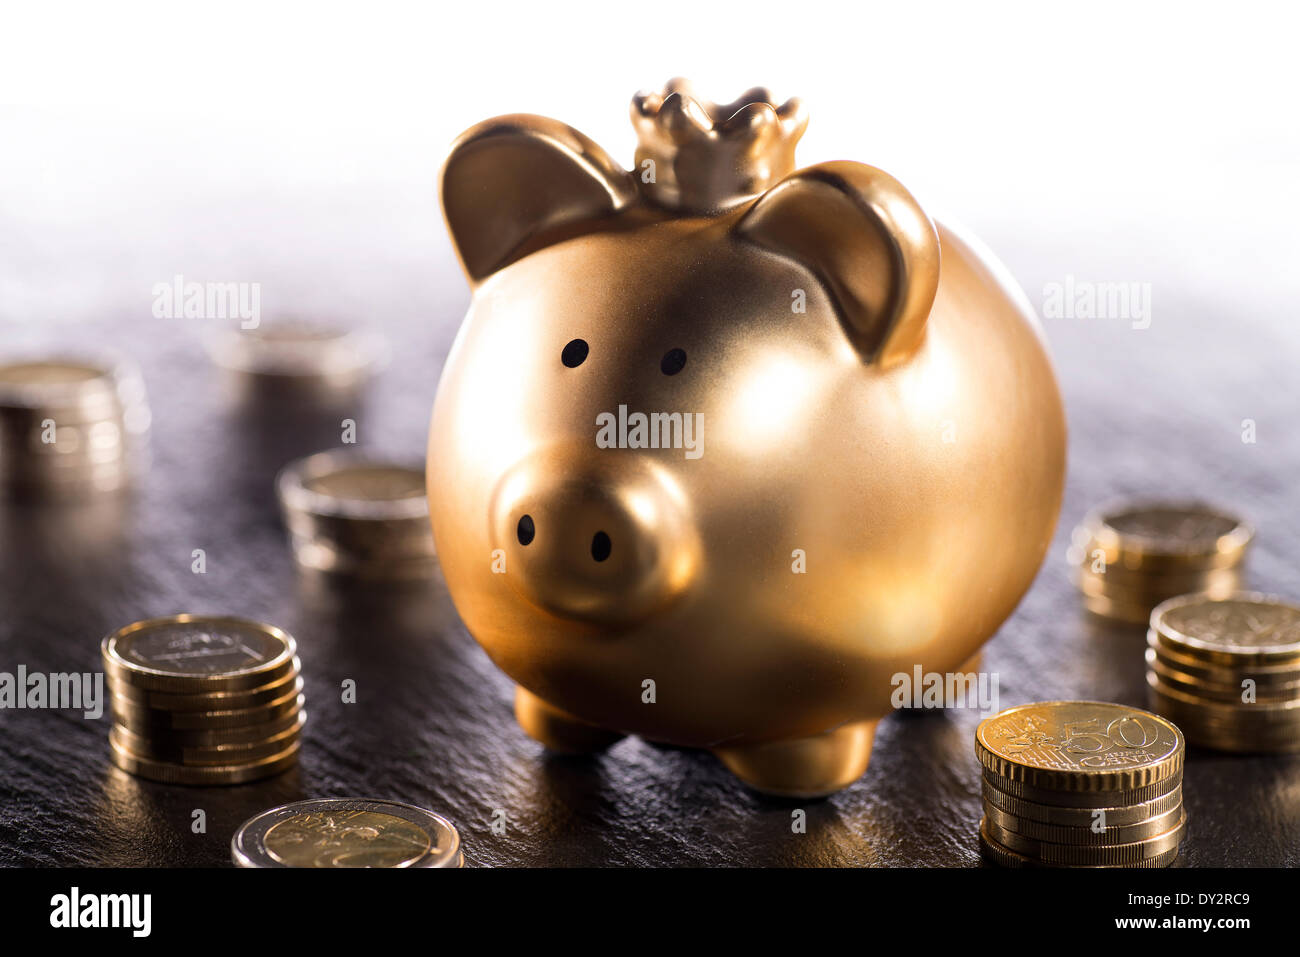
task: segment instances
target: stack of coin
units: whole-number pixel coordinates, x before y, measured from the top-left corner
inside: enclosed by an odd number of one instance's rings
[[[136,622],[105,637],[101,648],[114,714],[110,743],[114,763],[127,772],[165,783],[191,785],[239,784],[279,773],[296,763],[305,716],[300,667],[294,639],[276,627],[244,619],[218,616],[181,615]]]
[[[1175,503],[1136,503],[1104,508],[1090,514],[1074,532],[1070,558],[1086,609],[1100,616],[1145,625],[1153,607],[1165,599],[1179,595],[1202,592],[1216,596],[1229,595],[1241,587],[1241,566],[1253,534],[1252,528],[1235,516],[1206,504]]]
[[[232,860],[237,866],[251,868],[457,868],[464,865],[457,828],[441,816],[419,807],[388,801],[364,799],[323,799],[298,802],[266,811],[243,823],[232,839]]]
[[[18,498],[75,499],[124,488],[144,463],[145,445],[150,419],[143,383],[135,369],[124,360],[92,359],[71,355],[16,359],[0,363],[0,488]]]
[[[1221,751],[1271,753],[1300,751],[1300,607],[1277,598],[1253,593],[1241,593],[1222,600],[1190,594],[1161,603],[1152,613],[1147,639],[1147,681],[1153,709],[1177,722],[1192,743]]]
[[[1090,702],[1044,702],[1014,707],[982,721],[976,732],[975,751],[981,765],[984,815],[979,828],[984,855],[996,864],[1014,867],[1163,867],[1174,861],[1187,828],[1182,799],[1183,737],[1177,726],[1154,714],[1118,704]]]
[[[238,398],[246,402],[329,406],[354,401],[375,370],[385,361],[387,352],[384,342],[375,332],[297,320],[280,320],[249,329],[217,328],[204,339],[211,360],[229,373]]]
[[[297,561],[305,568],[368,580],[423,578],[436,568],[423,465],[400,463],[354,450],[335,450],[314,455],[290,464],[277,478],[277,490]]]

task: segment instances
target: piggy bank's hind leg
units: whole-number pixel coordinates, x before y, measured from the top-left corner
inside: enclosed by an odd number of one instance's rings
[[[588,753],[601,750],[620,740],[624,735],[588,723],[546,702],[521,687],[516,686],[515,712],[518,722],[526,733],[552,751],[570,754]]]
[[[783,797],[821,797],[847,787],[860,777],[867,768],[877,723],[873,720],[848,724],[821,735],[736,747],[714,749],[714,754],[738,777],[755,790]]]

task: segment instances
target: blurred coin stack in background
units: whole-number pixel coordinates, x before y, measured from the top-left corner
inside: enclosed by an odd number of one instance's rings
[[[286,467],[277,478],[277,491],[297,562],[305,568],[365,580],[407,580],[427,577],[436,567],[423,466],[392,461],[358,450],[336,450],[309,456]]]
[[[1243,593],[1222,600],[1196,595],[1174,598],[1159,605],[1152,614],[1147,639],[1147,680],[1152,708],[1178,723],[1191,743],[1221,751],[1271,753],[1300,751],[1300,607],[1271,596]]]
[[[234,617],[181,615],[136,622],[105,637],[101,649],[114,712],[109,742],[114,763],[127,772],[164,783],[188,785],[236,784],[263,778],[288,769],[297,761],[301,729],[305,721],[303,683],[294,638],[273,626]]]
[[[124,360],[53,355],[0,361],[0,488],[15,498],[69,500],[122,489],[145,467],[150,416],[143,382],[136,370]]]
[[[981,722],[976,732],[975,752],[982,767],[983,818],[980,823],[981,846],[987,859],[1007,867],[1153,868],[1173,863],[1187,828],[1181,788],[1185,745],[1180,729],[1155,714],[1117,704],[1090,702],[1045,702],[1011,708]]]
[[[227,372],[237,398],[246,403],[265,403],[294,406],[333,407],[356,401],[366,383],[388,357],[384,341],[376,332],[294,320],[280,320],[249,329],[223,327],[213,330],[203,341],[212,361]]]
[[[1089,515],[1074,533],[1069,559],[1075,570],[1075,580],[1087,609],[1103,617],[1145,625],[1154,606],[1170,597],[1201,592],[1223,597],[1240,589],[1242,565],[1254,531],[1236,516],[1201,503],[1137,503],[1101,509]]]

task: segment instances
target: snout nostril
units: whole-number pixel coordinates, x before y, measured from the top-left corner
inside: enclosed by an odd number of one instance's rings
[[[612,548],[612,542],[608,535],[603,531],[598,531],[593,538],[591,546],[591,552],[593,559],[597,562],[603,562],[610,556]]]
[[[517,539],[522,546],[527,546],[532,542],[535,536],[535,525],[531,516],[525,513],[519,520],[517,526]]]

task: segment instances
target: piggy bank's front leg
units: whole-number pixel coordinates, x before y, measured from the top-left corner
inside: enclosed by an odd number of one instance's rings
[[[520,686],[516,686],[515,709],[517,721],[527,734],[552,751],[569,754],[583,754],[601,750],[620,740],[624,735],[588,723],[544,701]]]
[[[736,747],[715,749],[714,754],[738,777],[755,790],[779,796],[804,798],[826,796],[850,785],[865,773],[878,721],[872,720],[848,724],[821,735]]]

